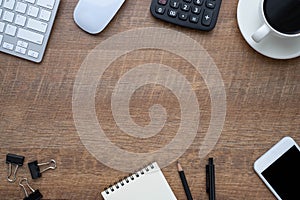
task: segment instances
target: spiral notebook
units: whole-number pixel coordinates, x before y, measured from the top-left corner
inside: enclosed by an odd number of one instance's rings
[[[142,169],[138,171],[105,190],[101,192],[101,194],[105,200],[177,200],[173,192],[163,174],[160,168],[156,162],[153,163]]]

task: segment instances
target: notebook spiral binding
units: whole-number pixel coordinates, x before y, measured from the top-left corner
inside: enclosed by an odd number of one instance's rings
[[[112,185],[108,186],[110,187],[104,189],[107,195],[108,194],[113,193],[114,191],[119,189],[129,183],[133,181],[141,176],[145,175],[147,173],[151,170],[155,168],[154,167],[153,163],[152,163],[141,169],[131,174],[128,175],[130,176],[125,177]]]

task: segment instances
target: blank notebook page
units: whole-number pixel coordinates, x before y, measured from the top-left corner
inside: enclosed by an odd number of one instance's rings
[[[111,187],[101,193],[105,200],[177,200],[174,194],[164,176],[156,161],[148,166],[123,180]],[[132,176],[134,180],[131,179]]]

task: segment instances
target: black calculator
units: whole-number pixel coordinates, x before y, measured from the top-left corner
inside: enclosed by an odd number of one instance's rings
[[[219,12],[221,5],[221,0],[152,0],[150,10],[153,16],[159,19],[181,26],[190,28],[204,31],[208,31],[212,30],[215,26],[217,21]]]

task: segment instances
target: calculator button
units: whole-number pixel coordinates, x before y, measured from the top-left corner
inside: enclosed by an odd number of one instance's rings
[[[191,0],[183,0],[184,2],[191,3],[193,1]]]
[[[209,26],[210,25],[212,20],[213,12],[212,10],[207,10],[207,8],[204,12],[202,19],[202,24],[206,26]]]
[[[181,10],[188,12],[190,9],[190,5],[186,3],[183,3],[181,6]]]
[[[166,5],[167,4],[167,0],[158,0],[158,3],[162,5]]]
[[[156,13],[163,15],[165,12],[165,8],[163,7],[157,6],[156,9]]]
[[[180,13],[178,17],[179,17],[179,19],[184,21],[188,19],[188,14],[186,13]]]
[[[201,7],[193,6],[192,9],[192,13],[196,14],[200,14],[201,10]]]
[[[190,16],[190,22],[194,23],[198,23],[199,21],[199,17],[197,16]]]
[[[179,4],[180,4],[178,0],[171,0],[170,3],[170,5],[171,7],[176,9],[179,8]]]
[[[203,0],[194,0],[194,4],[197,5],[202,5],[203,4]]]
[[[206,3],[206,7],[212,9],[214,9],[216,4],[214,1],[207,1]]]
[[[175,10],[169,10],[168,13],[169,16],[175,18],[177,15],[177,11]]]

